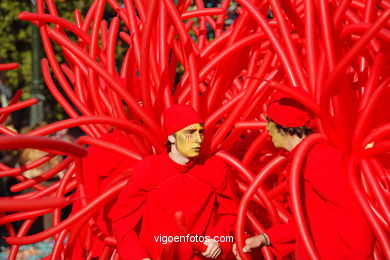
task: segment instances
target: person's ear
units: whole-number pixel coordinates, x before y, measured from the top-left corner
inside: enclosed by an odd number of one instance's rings
[[[177,139],[173,136],[175,135],[170,135],[168,136],[168,140],[171,144],[175,144],[176,140]]]

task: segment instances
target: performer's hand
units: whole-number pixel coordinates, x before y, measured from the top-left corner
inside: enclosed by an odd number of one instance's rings
[[[243,252],[246,253],[251,252],[253,248],[254,249],[258,247],[266,246],[267,245],[267,241],[266,241],[264,236],[262,235],[259,235],[245,239],[245,245],[243,248]],[[233,244],[233,246],[232,250],[237,260],[241,260],[241,259],[238,252],[236,244]]]
[[[208,258],[210,258],[214,259],[218,257],[221,253],[222,251],[220,246],[219,243],[212,239],[209,239],[205,241],[204,244],[207,245],[207,249],[206,251],[202,253],[202,255]]]

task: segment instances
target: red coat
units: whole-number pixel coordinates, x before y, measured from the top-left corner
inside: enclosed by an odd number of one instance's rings
[[[161,155],[146,157],[133,168],[127,186],[118,199],[117,203],[109,214],[112,221],[113,233],[118,242],[117,250],[122,259],[130,260],[147,258],[158,259],[161,255],[165,245],[154,240],[160,235],[165,236],[184,235],[174,217],[176,212],[182,212],[184,216],[184,223],[190,235],[215,236],[231,235],[236,216],[237,203],[230,178],[228,177],[225,164],[215,156],[203,163],[180,165],[171,160],[166,153]],[[179,254],[178,259],[184,260],[189,259],[197,259],[198,255],[189,243],[179,243],[176,248]],[[230,243],[220,243],[224,254],[230,251]],[[139,232],[135,232],[138,224],[140,228]]]
[[[307,157],[303,175],[304,179],[304,186],[303,203],[307,216],[309,228],[321,259],[373,259],[374,236],[368,224],[353,195],[347,176],[345,155],[335,148],[325,143],[321,143],[313,147],[310,151]],[[297,229],[294,221],[291,221],[287,224],[277,225],[268,230],[267,233],[273,246],[277,247],[285,242],[293,240],[297,237],[295,254],[298,259],[309,259],[301,239],[297,235]]]

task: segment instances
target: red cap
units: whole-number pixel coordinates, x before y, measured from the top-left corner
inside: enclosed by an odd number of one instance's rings
[[[163,127],[167,135],[170,135],[190,125],[197,123],[203,123],[200,116],[191,106],[185,105],[181,105],[175,104],[165,110],[163,114],[164,116],[164,122]]]
[[[271,120],[280,125],[286,127],[297,127],[304,126],[311,127],[311,118],[306,108],[300,103],[286,94],[279,92],[275,92],[271,97],[267,104],[267,115]]]

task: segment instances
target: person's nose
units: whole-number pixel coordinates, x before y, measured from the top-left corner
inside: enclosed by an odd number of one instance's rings
[[[203,142],[203,134],[202,134],[198,132],[197,132],[193,135],[196,135],[194,136],[194,140],[196,143],[200,143],[199,144]]]

